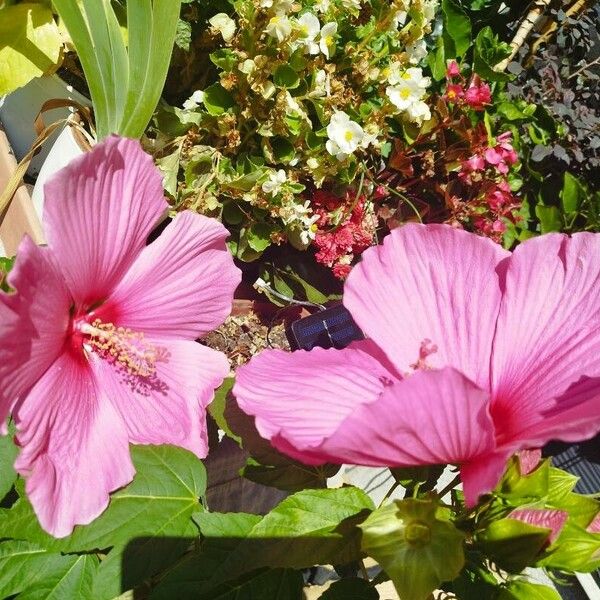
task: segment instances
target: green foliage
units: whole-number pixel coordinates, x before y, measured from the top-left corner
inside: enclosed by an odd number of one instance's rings
[[[54,0],[54,5],[66,27],[76,49],[84,71],[94,107],[97,138],[102,139],[112,133],[138,138],[143,134],[156,108],[165,80],[177,31],[181,0],[156,0],[152,3],[146,0],[128,0],[127,5],[128,43],[126,47],[116,15],[110,3],[85,0],[80,4],[75,0]]]
[[[363,517],[363,512],[373,510],[372,502],[361,490],[351,487],[326,490],[305,490],[287,498],[265,516],[231,513],[205,513],[195,516],[203,538],[200,548],[191,554],[162,580],[152,595],[153,599],[181,598],[210,599],[217,597],[216,590],[232,587],[234,581],[243,576],[260,573],[260,569],[301,569],[317,564],[328,564],[355,560],[360,556],[359,537],[356,525]]]
[[[0,98],[25,85],[35,78],[54,71],[61,63],[63,42],[51,10],[42,4],[29,2],[8,6],[0,6],[0,85]]]
[[[449,521],[437,515],[438,507],[433,500],[408,500],[396,501],[373,512],[361,526],[363,533],[362,548],[371,556],[376,559],[392,580],[400,596],[405,600],[426,600],[435,589],[444,581],[451,581],[457,577],[464,565],[464,534]]]
[[[18,450],[13,441],[12,436],[0,436],[0,503],[11,489],[17,477],[16,473],[14,470],[13,465],[17,455]]]
[[[505,43],[500,41],[489,26],[482,29],[478,34],[475,40],[474,46],[473,67],[474,71],[480,75],[483,79],[490,81],[506,81],[511,80],[512,76],[503,72],[497,71],[495,68],[500,62],[510,54],[510,47]]]
[[[471,45],[471,21],[466,13],[455,0],[442,0],[442,8],[444,19],[444,34],[446,50],[445,57],[448,59],[463,56]],[[450,52],[448,49],[450,45],[449,40],[452,41]]]
[[[520,580],[516,580],[509,583],[500,593],[496,600],[560,600],[560,596],[557,591],[547,586]]]

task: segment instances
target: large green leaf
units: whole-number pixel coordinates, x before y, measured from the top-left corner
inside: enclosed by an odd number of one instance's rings
[[[241,575],[263,568],[303,569],[318,564],[339,564],[357,559],[360,555],[356,522],[361,519],[364,511],[373,510],[372,500],[361,490],[351,487],[335,489],[301,491],[287,498],[263,518],[255,515],[231,513],[203,513],[195,517],[204,538],[200,549],[192,554],[160,583],[152,598],[213,598],[211,592],[228,582],[237,580]]]
[[[551,530],[534,526],[519,520],[507,518],[491,522],[483,532],[477,536],[478,547],[499,566],[507,571],[514,573],[520,573],[525,567],[535,565],[536,559],[548,542]]]
[[[491,81],[507,81],[513,78],[510,74],[494,70],[497,65],[510,54],[510,47],[505,43],[500,41],[498,37],[493,31],[491,27],[487,26],[480,31],[475,40],[475,44],[473,62],[474,71],[484,79]]]
[[[13,465],[17,455],[18,451],[13,441],[11,436],[0,436],[0,502],[5,497],[12,487],[16,479],[17,475],[14,469]]]
[[[181,0],[154,0],[150,8],[150,0],[128,0],[127,6],[129,41],[129,77],[126,102],[123,118],[118,131],[123,136],[138,138],[142,136],[155,110],[163,90],[173,49],[180,14]]]
[[[66,552],[86,551],[123,545],[136,538],[144,538],[147,545],[154,537],[194,535],[197,531],[191,520],[192,514],[200,508],[199,497],[204,494],[206,487],[206,474],[203,464],[191,453],[183,449],[167,446],[134,446],[131,451],[137,474],[130,485],[112,495],[108,509],[90,525],[76,527],[72,535],[58,540],[43,532],[28,501],[23,497],[10,509],[0,510],[0,538],[22,539],[38,543],[44,548]]]
[[[564,174],[564,178],[563,187],[561,193],[561,201],[563,212],[568,213],[577,213],[587,197],[587,192],[580,180],[576,177],[567,171]]]
[[[0,96],[8,94],[35,78],[52,71],[60,63],[62,40],[50,9],[40,4],[27,3],[0,8]]]
[[[471,23],[469,18],[465,12],[455,0],[442,0],[442,7],[444,18],[444,32],[452,39],[455,52],[453,56],[445,56],[448,58],[460,57],[468,50],[471,45]]]
[[[528,582],[526,581],[518,580],[509,583],[500,593],[496,600],[560,600],[561,598],[557,591],[547,586]]]
[[[24,541],[10,540],[0,543],[0,597],[5,598],[18,593],[18,600],[81,600],[92,599],[92,582],[98,563],[97,557],[90,555],[64,555],[47,551],[39,545]]]
[[[540,561],[541,565],[574,572],[590,572],[600,568],[600,533],[591,533],[582,527],[568,521],[558,539],[550,550],[549,556]]]
[[[465,536],[450,522],[436,517],[437,506],[434,501],[408,499],[394,502],[373,512],[361,526],[363,533],[362,548],[379,563],[392,580],[402,600],[426,600],[442,582],[454,580],[459,574],[465,562],[463,546]]]

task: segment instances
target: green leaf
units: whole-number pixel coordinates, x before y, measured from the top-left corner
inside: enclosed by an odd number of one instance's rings
[[[501,72],[495,70],[494,67],[511,54],[509,44],[499,41],[498,37],[488,25],[480,31],[475,40],[475,44],[473,60],[473,67],[475,72],[488,81],[507,81],[512,79],[511,75]]]
[[[0,74],[0,97],[10,93],[16,89],[25,85],[33,79],[54,70],[60,62],[61,56],[62,39],[50,9],[40,4],[24,3],[0,9]]]
[[[284,138],[280,137],[276,137],[271,141],[271,145],[273,152],[274,157],[277,162],[281,162],[288,163],[294,158],[296,154],[294,145],[288,140]]]
[[[217,50],[209,55],[211,62],[220,68],[224,71],[229,72],[233,70],[237,65],[239,63],[239,59],[236,53],[231,50],[227,48],[223,48]]]
[[[223,382],[221,386],[216,390],[214,398],[210,405],[208,407],[208,411],[217,424],[219,428],[225,432],[227,436],[240,443],[241,439],[232,432],[225,417],[225,413],[228,397],[232,389],[235,382],[235,377],[228,377]]]
[[[551,530],[534,526],[515,519],[506,518],[491,522],[484,531],[477,535],[477,546],[500,567],[511,573],[520,573],[525,567],[535,564],[536,559],[548,541]]]
[[[535,207],[535,213],[540,222],[541,228],[541,233],[543,234],[551,232],[561,231],[563,226],[562,216],[559,210],[556,206],[545,206],[541,204],[537,204]]]
[[[357,578],[347,578],[336,582],[332,585],[320,596],[320,600],[378,600],[380,595],[370,583],[363,579]]]
[[[564,213],[577,213],[587,197],[587,193],[583,185],[579,179],[567,171],[564,173],[563,186],[561,193],[561,204]]]
[[[14,540],[0,542],[0,597],[6,598],[19,593],[19,600],[92,600],[92,582],[99,560],[93,555],[75,556],[49,552],[40,546],[29,542]]]
[[[550,467],[550,460],[545,460],[530,473],[526,475],[521,475],[518,457],[514,456],[510,460],[506,471],[495,492],[513,505],[518,506],[544,498],[548,494]]]
[[[304,581],[301,572],[289,569],[273,569],[271,570],[261,570],[233,582],[229,582],[220,588],[212,592],[207,600],[301,600],[305,597],[303,593]],[[190,596],[190,600],[198,600],[197,596]]]
[[[446,63],[444,43],[443,36],[439,36],[436,42],[436,47],[435,51],[429,53],[427,58],[429,66],[431,70],[433,78],[437,81],[444,79],[446,71]]]
[[[259,222],[251,225],[247,232],[247,239],[249,247],[258,252],[262,252],[271,245],[271,234],[276,230],[273,226],[263,222]]]
[[[234,102],[233,98],[229,92],[219,84],[215,83],[204,90],[204,104],[208,113],[214,116],[219,116],[234,106]]]
[[[426,600],[442,582],[456,579],[465,563],[463,547],[464,535],[450,522],[436,517],[437,506],[433,501],[425,500],[406,499],[401,501],[396,501],[373,512],[360,527],[363,532],[362,548],[380,564],[392,580],[401,598],[408,600]]]
[[[180,167],[181,153],[182,146],[178,145],[176,149],[170,154],[156,160],[156,164],[163,175],[163,187],[171,196],[175,197],[177,193],[178,183],[178,176]]]
[[[214,599],[212,591],[241,576],[261,568],[301,569],[318,564],[330,564],[334,562],[349,562],[359,557],[358,534],[355,524],[364,511],[373,509],[372,501],[363,491],[353,487],[302,491],[287,498],[263,518],[256,515],[233,513],[204,513],[195,517],[204,538],[199,550],[193,553],[162,580],[152,596],[153,600],[177,598]]]
[[[11,436],[2,436],[0,439],[0,502],[11,489],[17,477],[13,465],[18,453],[18,449],[15,445]]]
[[[108,509],[89,525],[76,527],[72,535],[61,539],[55,539],[41,530],[31,506],[25,498],[18,500],[12,508],[0,510],[0,538],[14,538],[35,542],[50,550],[69,552],[95,550],[125,544],[134,538],[146,538],[146,544],[154,537],[195,535],[196,531],[190,516],[200,508],[199,499],[206,491],[206,472],[202,463],[190,451],[170,446],[132,446],[131,451],[137,474],[130,485],[112,495]]]
[[[587,532],[585,528],[568,521],[564,527],[558,539],[553,545],[550,554],[538,563],[543,566],[574,572],[592,572],[600,567],[600,534]]]
[[[502,590],[496,600],[561,600],[561,597],[556,590],[544,585],[530,583],[526,581],[519,580],[508,583]]]
[[[286,89],[293,89],[299,86],[300,80],[298,75],[292,67],[286,64],[282,64],[276,68],[273,74],[273,82],[278,87]]]
[[[174,41],[176,46],[182,50],[189,51],[192,38],[192,27],[190,22],[180,19],[179,18],[177,25],[175,39]]]
[[[153,115],[163,90],[171,59],[180,12],[181,0],[128,0],[127,5],[127,17],[129,41],[128,52],[129,77],[127,83],[127,97],[122,119],[117,132],[126,137],[140,138],[144,132]]]
[[[471,45],[471,23],[469,18],[465,12],[455,0],[442,0],[442,8],[444,19],[444,32],[448,34],[454,42],[455,52],[455,56],[460,57],[468,50]],[[449,56],[445,58],[454,58],[454,56]]]

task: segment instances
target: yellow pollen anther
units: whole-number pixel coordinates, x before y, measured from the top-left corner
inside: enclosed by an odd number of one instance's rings
[[[352,131],[346,131],[344,136],[346,141],[352,141],[354,136],[354,135]]]
[[[90,323],[82,326],[81,330],[85,335],[89,336],[85,343],[103,357],[109,359],[123,368],[131,375],[137,375],[143,377],[148,377],[156,373],[156,363],[165,359],[163,350],[154,346],[146,341],[143,332],[134,332],[128,328],[118,327],[111,323],[104,323],[99,318]]]

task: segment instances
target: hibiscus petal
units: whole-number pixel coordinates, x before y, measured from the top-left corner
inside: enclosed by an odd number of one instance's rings
[[[371,341],[362,341],[342,350],[315,349],[309,352],[265,351],[238,370],[234,393],[242,410],[256,417],[256,426],[260,434],[280,450],[301,461],[314,464],[329,462],[384,466],[459,463],[491,450],[494,446],[494,430],[488,411],[488,394],[475,386],[463,376],[452,369],[437,371],[421,371],[401,381],[383,366],[378,348]]]
[[[161,349],[165,359],[157,363],[155,375],[147,377],[133,376],[96,355],[91,355],[90,359],[97,381],[120,415],[125,424],[130,442],[136,444],[171,444],[184,447],[204,459],[208,452],[205,408],[213,399],[215,390],[229,373],[229,364],[224,354],[190,341],[160,340],[151,340],[155,348]]]
[[[121,419],[107,398],[100,393],[83,358],[64,352],[45,373],[23,401],[17,405],[14,415],[18,432],[17,441],[22,448],[15,464],[16,470],[26,478],[26,492],[43,528],[59,538],[68,535],[76,524],[87,524],[97,517],[108,505],[110,492],[129,483],[133,478],[134,470],[129,453],[126,431]]]
[[[521,447],[531,447],[542,446],[553,439],[568,442],[582,441],[594,437],[600,430],[600,378],[584,379],[570,387],[561,398],[555,400],[555,405],[545,410],[538,416],[536,421],[530,422],[524,420],[520,427],[514,429],[510,437],[505,434],[499,437],[499,442],[508,445],[518,442]]]
[[[218,327],[231,312],[233,294],[241,279],[241,274],[235,265],[225,243],[229,233],[218,221],[187,211],[177,215],[157,240],[144,249],[111,296],[108,302],[97,311],[100,318],[155,336],[195,339]]]
[[[143,152],[138,141],[112,136],[96,146],[92,151],[72,161],[68,166],[57,173],[45,186],[45,204],[44,221],[49,246],[54,250],[68,286],[79,307],[92,304],[104,299],[119,281],[144,246],[149,234],[167,208],[162,186],[162,179],[150,156]]]
[[[49,249],[37,247],[30,238],[26,236],[20,244],[16,261],[7,281],[17,292],[8,294],[0,292],[0,425],[4,426],[7,415],[15,401],[33,385],[56,359],[64,346],[69,320],[70,300],[62,277],[54,265]]]
[[[469,508],[475,506],[480,496],[491,492],[497,485],[505,471],[507,461],[511,454],[511,450],[500,450],[486,455],[482,455],[461,465],[460,473],[463,486],[463,490],[466,504]]]
[[[319,450],[328,461],[377,466],[403,466],[445,464],[461,464],[494,449],[494,429],[489,413],[489,394],[477,387],[460,373],[452,368],[446,368],[441,370],[419,371],[407,378],[387,386],[376,403],[362,404],[347,418],[331,436],[324,440]]]
[[[382,245],[365,251],[361,262],[352,271],[344,289],[344,303],[364,332],[384,350],[400,371],[407,372],[418,360],[421,345],[428,339],[438,350],[425,359],[430,367],[454,366],[483,389],[489,387],[489,359],[501,297],[497,268],[500,262],[511,254],[489,240],[448,226],[408,224],[391,232]]]
[[[506,275],[506,285],[498,322],[498,331],[494,344],[492,361],[493,397],[492,412],[506,439],[515,435],[522,428],[537,423],[542,412],[552,407],[558,397],[571,405],[565,392],[583,376],[594,377],[600,376],[600,263],[600,238],[597,234],[579,233],[570,238],[559,234],[546,235],[526,242],[517,247],[508,264]]]
[[[551,544],[558,538],[568,518],[568,512],[554,509],[515,509],[507,517],[538,527],[551,530],[548,540]]]
[[[256,417],[256,427],[264,438],[272,440],[279,435],[300,450],[320,445],[327,437],[333,434],[343,420],[362,404],[374,402],[379,399],[385,388],[395,378],[377,358],[382,354],[370,341],[359,341],[342,350],[316,348],[310,351],[301,350],[291,353],[278,350],[266,350],[257,355],[246,365],[237,370],[234,392],[241,410]]]

